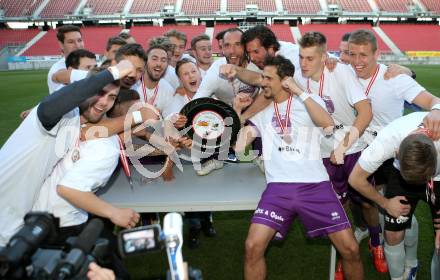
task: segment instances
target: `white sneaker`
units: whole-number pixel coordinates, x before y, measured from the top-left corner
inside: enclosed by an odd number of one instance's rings
[[[364,239],[369,236],[369,234],[368,229],[363,230],[358,227],[357,226],[354,232],[354,235],[358,243],[359,243]]]
[[[263,174],[265,173],[264,162],[263,157],[261,156],[256,157],[253,161],[253,163],[257,165],[260,170]]]
[[[197,175],[202,176],[206,175],[212,172],[213,170],[220,169],[222,168],[224,164],[223,161],[220,161],[213,159],[206,161],[201,167],[200,170],[196,170]]]
[[[403,279],[406,280],[416,280],[417,273],[419,268],[419,267],[418,263],[416,266],[412,267],[405,265],[405,271],[404,269]]]

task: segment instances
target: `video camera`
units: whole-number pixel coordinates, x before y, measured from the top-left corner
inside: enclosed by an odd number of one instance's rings
[[[82,279],[86,278],[89,264],[94,261],[100,263],[104,261],[108,254],[109,240],[98,238],[103,228],[103,222],[97,219],[92,219],[78,237],[72,237],[67,240],[67,244],[61,248],[52,248],[47,245],[55,240],[59,226],[59,220],[49,213],[41,212],[29,212],[24,219],[24,225],[9,241],[6,247],[0,249],[0,279]]]
[[[182,280],[186,279],[197,280],[202,280],[202,275],[200,270],[188,268],[188,276],[186,275],[186,271],[182,255],[182,244],[183,246],[182,229],[183,223],[181,215],[177,213],[169,213],[165,215],[163,225],[163,232],[159,224],[150,225],[121,231],[118,236],[119,250],[121,255],[125,257],[160,250],[165,247],[167,254],[170,269],[167,275],[167,280]]]

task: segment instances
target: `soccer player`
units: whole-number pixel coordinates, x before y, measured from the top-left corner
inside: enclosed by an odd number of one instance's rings
[[[84,44],[81,32],[79,27],[71,25],[65,25],[58,28],[56,36],[57,36],[58,43],[63,54],[63,58],[53,64],[48,73],[47,84],[48,84],[49,94],[60,88],[63,84],[58,83],[53,80],[53,74],[57,72],[61,69],[66,69],[65,59],[71,52],[75,50],[84,48]]]
[[[177,91],[174,96],[170,107],[166,111],[166,116],[178,115],[184,105],[191,101],[195,94],[202,80],[200,70],[195,63],[188,59],[185,58],[176,63],[176,73],[180,80],[182,86],[181,90]],[[185,217],[189,222],[189,232],[188,239],[189,237],[188,246],[191,248],[195,248],[199,246],[200,242],[199,238],[201,230],[207,237],[214,237],[216,234],[212,221],[212,212],[185,212]],[[172,164],[167,167],[172,169]],[[182,116],[174,116],[176,119]],[[186,118],[184,118],[184,125],[186,122]],[[192,146],[185,145],[189,148]]]
[[[185,33],[173,29],[168,31],[164,34],[164,36],[169,38],[170,41],[173,46],[173,53],[170,61],[170,65],[174,67],[176,67],[177,62],[183,58],[188,58],[192,60],[195,60],[189,55],[184,53],[186,49],[187,39],[187,37]]]
[[[192,53],[196,60],[197,66],[201,74],[202,80],[206,73],[210,67],[213,62],[212,55],[212,47],[210,38],[207,34],[203,34],[195,37],[191,40],[191,45]]]
[[[363,270],[359,254],[358,245],[353,236],[348,219],[332,187],[320,154],[320,139],[324,128],[331,128],[334,124],[333,120],[326,110],[323,101],[316,95],[305,92],[293,81],[294,67],[289,60],[281,56],[266,57],[263,74],[262,89],[265,97],[274,100],[270,105],[250,119],[251,124],[241,130],[235,148],[237,152],[242,152],[258,133],[262,137],[267,187],[261,198],[252,220],[245,246],[246,250],[245,261],[245,279],[266,279],[266,266],[264,256],[265,251],[272,238],[285,238],[292,220],[297,216],[302,220],[310,237],[328,236],[342,256],[347,279],[363,279]],[[238,114],[252,101],[245,95],[240,95],[235,98],[234,107]]]
[[[147,59],[146,68],[139,84],[138,85],[137,90],[141,95],[141,102],[152,105],[162,113],[170,106],[170,103],[174,94],[174,88],[163,78],[168,65],[168,56],[167,49],[160,45],[156,45],[149,48],[146,53]]]
[[[245,53],[244,47],[241,43],[241,39],[243,31],[237,28],[231,28],[226,31],[223,37],[223,53],[225,57],[215,61],[208,70],[194,98],[195,99],[205,97],[210,97],[214,96],[218,99],[226,103],[231,105],[236,94],[245,88],[249,92],[256,92],[258,89],[241,82],[237,79],[231,82],[227,79],[219,75],[220,73],[219,69],[222,65],[231,64],[238,66],[242,68],[249,69],[253,71],[260,72],[256,65],[248,61],[247,57]]]
[[[66,69],[61,69],[55,73],[52,78],[55,82],[66,85],[71,83],[82,79],[86,77],[88,72],[95,67],[97,63],[95,54],[87,50],[83,49],[79,49],[72,52],[66,57],[65,61],[66,65]]]
[[[80,127],[82,123],[99,121],[107,109],[107,105],[112,103],[119,90],[118,80],[127,76],[135,76],[135,69],[129,61],[122,61],[115,66],[88,78],[63,87],[55,93],[46,97],[29,115],[12,134],[0,150],[0,165],[2,173],[0,177],[0,197],[3,210],[0,214],[0,245],[4,245],[22,224],[24,215],[30,211],[44,181],[51,173],[57,162],[65,156],[69,150],[74,149],[80,134]],[[87,100],[94,102],[105,95],[106,106],[92,106],[88,116],[80,118],[78,106]],[[97,104],[90,101],[90,105]]]
[[[370,144],[380,130],[394,120],[402,116],[405,101],[410,104],[414,104],[426,110],[430,110],[436,106],[440,106],[440,100],[428,92],[413,79],[408,73],[395,76],[396,77],[386,79],[387,66],[381,64],[377,61],[379,54],[376,38],[372,32],[367,30],[356,30],[350,36],[348,42],[350,54],[350,62],[364,90],[365,94],[371,102],[373,113],[373,118],[362,139],[366,144]],[[404,264],[407,274],[412,270],[415,274],[418,266],[417,257],[417,242],[418,238],[417,233],[417,220],[413,217],[413,224],[411,228],[414,232],[406,231],[405,249],[399,252],[407,257],[404,263],[392,263],[388,262],[391,277],[398,275],[397,271],[402,271]],[[376,186],[385,183],[387,178],[392,160],[390,160],[380,167],[374,175]],[[362,205],[364,209],[364,214],[367,219],[378,218],[376,208],[369,207],[369,203],[362,201]],[[436,119],[440,120],[440,112],[433,110],[426,118],[425,122],[435,122]],[[397,250],[385,242],[385,257],[390,251]],[[438,126],[431,124],[434,130]],[[387,261],[393,259],[387,257]]]
[[[440,142],[432,140],[433,135],[431,131],[423,126],[424,120],[428,114],[427,112],[417,112],[399,118],[393,121],[379,132],[377,136],[363,152],[349,177],[349,184],[366,197],[376,203],[386,211],[385,220],[385,238],[387,246],[386,251],[388,263],[397,265],[390,266],[391,279],[415,279],[416,275],[410,270],[405,270],[405,251],[404,247],[405,229],[411,227],[411,222],[418,200],[428,201],[434,221],[435,229],[435,247],[440,249],[440,230],[434,219],[438,219],[439,202],[438,182],[433,182],[433,178],[439,175],[438,164],[440,152]],[[386,182],[385,194],[381,195],[367,179],[370,175],[375,173],[387,160],[393,160]]]
[[[102,61],[109,60],[113,60],[115,57],[115,55],[119,48],[127,44],[127,42],[123,39],[122,38],[117,36],[118,37],[110,37],[107,42],[106,48]]]

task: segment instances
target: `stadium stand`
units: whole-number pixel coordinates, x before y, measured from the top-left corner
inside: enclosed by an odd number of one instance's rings
[[[318,13],[321,9],[321,7],[319,3],[319,0],[282,0],[282,3],[285,10],[290,14],[314,14]]]
[[[176,0],[157,0],[153,1],[149,0],[134,0],[132,5],[130,9],[130,13],[133,14],[142,14],[155,13],[160,12],[162,8],[166,5],[174,5],[176,4]]]
[[[184,14],[189,15],[205,15],[214,14],[218,11],[220,10],[220,0],[208,0],[210,1],[202,0],[183,0],[182,11]]]
[[[436,0],[419,0],[425,7],[428,11],[432,11],[438,14],[440,14],[440,1]]]
[[[86,5],[88,7],[92,8],[92,13],[98,15],[114,14],[122,12],[124,7],[127,2],[127,0],[89,0]]]
[[[44,0],[18,0],[20,1],[14,0],[1,0],[0,2],[0,6],[4,9],[6,18],[7,17],[28,17],[32,16],[36,9],[41,5]]]
[[[350,32],[359,29],[366,29],[370,30],[374,32],[374,31],[369,24],[312,24],[308,25],[302,25],[298,26],[301,33],[302,34],[309,31],[318,31],[322,33],[326,36],[328,49],[330,51],[339,51],[339,45],[341,37],[347,32]],[[390,48],[377,36],[378,46],[380,51],[386,53],[390,52]]]
[[[11,46],[24,45],[34,37],[40,32],[38,29],[22,30],[0,29],[0,49],[1,49],[6,46]]]
[[[88,27],[80,29],[85,43],[85,48],[97,54],[103,54],[108,38],[112,36],[116,36],[123,29],[120,27]],[[57,39],[56,38],[56,30],[50,30],[38,41],[23,54],[25,56],[48,56],[61,55]]]
[[[227,10],[230,12],[240,12],[245,10],[246,6],[246,5],[251,4],[257,5],[259,9],[259,10],[267,12],[274,12],[278,9],[276,9],[275,1],[273,0],[228,0],[227,3]]]
[[[381,24],[380,28],[388,35],[401,51],[436,51],[440,50],[440,26],[436,25],[427,25],[405,24]],[[408,36],[408,34],[415,35],[417,36]]]
[[[183,32],[187,35],[188,39],[187,43],[186,48],[189,48],[191,38],[192,38],[200,34],[205,32],[205,26],[191,26],[187,25],[183,26],[175,25],[167,25],[162,27],[156,26],[135,26],[130,29],[130,33],[136,40],[140,44],[145,48],[147,48],[148,41],[153,37],[162,35],[169,30],[174,29]]]
[[[275,24],[271,26],[270,27],[280,41],[295,42],[295,41],[289,26],[284,24]]]
[[[79,4],[81,0],[73,0],[69,1],[61,0],[51,0],[45,7],[40,14],[40,18],[62,18],[66,15],[71,15]]]
[[[339,6],[342,10],[352,12],[358,12],[367,13],[372,11],[372,9],[368,2],[368,0],[329,0],[327,4],[335,4]]]
[[[390,12],[407,13],[408,9],[407,5],[411,5],[412,3],[411,1],[407,0],[376,0],[376,2],[380,10]]]

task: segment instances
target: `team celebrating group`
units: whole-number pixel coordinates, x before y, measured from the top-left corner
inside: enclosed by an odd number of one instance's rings
[[[131,134],[148,143],[148,155],[140,159],[143,164],[158,163],[163,165],[161,176],[166,180],[173,180],[173,157],[176,150],[193,153],[192,139],[174,132],[185,127],[188,119],[179,112],[191,100],[204,97],[215,98],[231,106],[240,118],[242,127],[232,148],[238,159],[252,151],[256,165],[265,173],[267,185],[253,216],[245,244],[244,279],[266,279],[265,251],[272,239],[284,239],[296,216],[301,220],[309,237],[328,237],[340,255],[334,279],[363,279],[363,266],[359,251],[361,236],[369,235],[369,245],[376,271],[389,274],[392,279],[415,279],[419,265],[417,258],[418,223],[413,215],[419,199],[430,205],[435,233],[435,246],[440,249],[440,205],[437,201],[440,168],[437,163],[440,146],[440,99],[431,94],[416,81],[414,71],[399,65],[385,65],[377,62],[380,54],[375,34],[368,30],[357,30],[342,36],[339,58],[328,53],[326,36],[319,32],[306,32],[297,43],[279,41],[269,27],[258,25],[245,31],[238,28],[225,29],[216,36],[222,56],[213,62],[210,37],[204,34],[192,38],[190,51],[186,53],[187,38],[184,33],[172,30],[149,40],[146,51],[127,32],[109,38],[103,58],[98,62],[95,54],[85,49],[80,28],[68,24],[57,29],[57,38],[64,57],[51,67],[47,82],[50,94],[33,108],[22,113],[23,121],[0,150],[0,166],[3,174],[0,178],[0,199],[5,208],[0,215],[0,245],[4,246],[22,225],[25,214],[32,210],[50,212],[60,219],[60,233],[54,245],[62,245],[68,237],[78,235],[87,223],[90,215],[107,219],[109,226],[103,233],[111,242],[114,252],[109,266],[119,278],[129,278],[128,273],[118,257],[112,227],[116,225],[125,228],[135,227],[143,217],[132,209],[115,207],[96,196],[95,191],[106,184],[120,161],[126,164],[124,149]],[[210,212],[185,213],[189,223],[189,246],[198,247],[200,231],[209,236],[216,236]],[[198,175],[205,175],[223,167],[223,162],[214,154],[198,160],[195,170]],[[403,116],[405,103],[420,111]],[[354,218],[355,232],[346,213],[350,208]],[[151,130],[161,126],[163,134]]]

